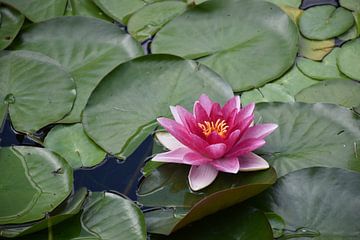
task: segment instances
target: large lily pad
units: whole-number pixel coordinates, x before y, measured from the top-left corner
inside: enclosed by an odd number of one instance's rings
[[[88,167],[92,167],[98,164],[104,160],[106,153],[91,140],[84,132],[82,124],[78,123],[73,125],[59,125],[52,128],[45,139],[44,144],[47,148],[57,153],[65,159],[73,168]]]
[[[85,0],[68,0],[68,3],[66,9],[65,15],[68,16],[80,16],[93,17],[101,19],[108,21],[112,21],[113,20],[109,17],[94,4],[93,1]]]
[[[181,56],[188,59],[195,59],[219,73],[232,87],[234,91],[241,91],[260,86],[282,75],[293,63],[297,52],[298,34],[295,24],[276,6],[268,2],[247,0],[242,1],[224,0],[222,1],[209,1],[201,4],[186,12],[169,23],[157,33],[152,44],[152,52],[157,53],[168,53]]]
[[[0,72],[2,77],[0,80],[0,106],[0,111],[4,112],[8,108],[12,123],[16,130],[23,132],[32,133],[49,124],[61,120],[72,108],[76,96],[75,85],[73,80],[69,74],[58,63],[52,59],[39,53],[26,51],[14,51],[12,52],[3,52],[0,56]],[[0,116],[4,115],[0,112]]]
[[[241,98],[241,100],[242,104],[247,105],[248,103],[255,102],[255,103],[262,102],[295,102],[294,97],[289,94],[284,86],[274,83],[270,83],[268,84],[267,84],[263,87],[242,93]]]
[[[0,224],[23,223],[41,219],[49,212],[56,208],[70,193],[72,189],[72,170],[65,160],[45,149],[32,147],[25,147],[17,146],[15,147],[0,148],[0,179]]]
[[[339,52],[337,61],[340,71],[347,75],[348,76],[353,79],[359,80],[360,82],[360,70],[359,66],[360,58],[360,39],[356,39],[354,40],[349,42],[342,46],[340,52]]]
[[[189,60],[184,60],[178,57],[167,55],[150,55],[141,57],[119,66],[104,78],[92,94],[83,113],[83,122],[86,133],[100,146],[108,152],[121,157],[125,157],[136,149],[140,144],[153,130],[156,125],[155,121],[156,117],[170,115],[169,105],[178,104],[190,109],[197,98],[203,93],[207,93],[216,101],[223,103],[233,95],[230,86],[223,81],[219,76],[206,67]]]
[[[322,6],[317,6],[306,10],[301,16],[299,20],[299,27],[302,34],[306,37],[310,39],[319,40],[324,40],[332,38],[340,35],[348,30],[354,23],[354,18],[351,12],[341,7],[337,8],[331,5],[326,5]]]
[[[322,102],[327,103],[331,103],[341,105],[347,107],[355,107],[360,105],[360,83],[356,81],[348,80],[327,80],[311,86],[304,89],[295,96],[296,101],[311,103]]]
[[[331,168],[322,168],[318,167],[314,168],[303,169],[289,174],[279,179],[273,187],[257,197],[253,200],[253,204],[265,211],[271,211],[281,216],[286,222],[284,239],[290,236],[303,239],[309,238],[319,240],[356,240],[360,235],[360,225],[357,223],[359,219],[360,202],[358,198],[359,194],[360,174],[341,169]],[[343,160],[339,157],[338,161]]]
[[[18,10],[23,14],[29,19],[34,22],[38,22],[46,20],[63,15],[68,0],[45,0],[47,1],[41,0],[1,0],[3,3],[13,7]]]
[[[310,40],[300,36],[299,41],[299,55],[306,58],[314,60],[322,60],[328,53],[332,51],[332,50],[335,46],[335,41],[334,39],[324,40],[322,41]]]
[[[360,162],[358,158],[360,151],[356,144],[360,139],[360,119],[348,109],[330,104],[323,104],[319,103],[315,104],[295,103],[288,104],[280,103],[261,103],[257,105],[257,118],[259,122],[273,122],[279,125],[278,129],[266,139],[267,144],[257,152],[265,158],[275,169],[280,176],[299,169],[317,166],[321,166],[336,167],[353,170],[360,171]]]
[[[0,6],[0,38],[0,50],[4,49],[5,48],[9,45],[10,45],[18,33],[24,21],[24,16],[22,15],[17,11],[11,8],[4,6]]]
[[[162,234],[169,234],[173,231],[177,230],[194,221],[245,200],[259,193],[271,185],[276,181],[276,172],[272,169],[258,172],[234,174],[227,174],[223,173],[218,176],[214,183],[199,192],[195,192],[191,191],[187,183],[187,178],[189,167],[187,166],[175,164],[165,164],[155,170],[141,182],[138,192],[139,201],[146,206],[161,207],[168,207],[172,208],[164,212],[161,210],[153,212],[149,212],[147,215],[149,231]]]
[[[143,51],[140,45],[127,34],[124,33],[120,28],[113,24],[93,18],[76,16],[74,17],[62,17],[33,25],[22,32],[14,48],[36,51],[40,52],[53,58],[60,62],[65,68],[69,70],[74,78],[77,88],[77,96],[74,107],[69,116],[62,121],[68,123],[75,122],[79,122],[81,113],[86,104],[88,98],[95,87],[103,77],[119,64],[137,56],[142,55]]]

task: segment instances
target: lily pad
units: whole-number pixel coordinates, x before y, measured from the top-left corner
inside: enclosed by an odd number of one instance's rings
[[[18,10],[30,20],[34,22],[38,22],[43,21],[60,16],[62,16],[66,8],[67,0],[46,0],[45,2],[42,0],[1,0],[1,2],[10,6]]]
[[[241,202],[259,193],[271,185],[276,181],[276,172],[272,169],[258,172],[234,174],[220,174],[215,181],[208,187],[198,192],[191,191],[187,183],[187,178],[189,167],[187,166],[175,164],[165,164],[155,170],[141,182],[138,192],[139,201],[146,206],[161,207],[168,207],[173,208],[166,212],[149,212],[152,221],[148,223],[148,230],[154,233],[165,234],[167,235],[183,227],[188,224],[220,210]]]
[[[233,96],[230,86],[223,81],[218,75],[206,67],[191,60],[184,60],[178,57],[169,55],[147,55],[120,65],[102,80],[91,96],[83,113],[83,123],[86,133],[100,146],[109,153],[121,157],[126,157],[136,149],[140,144],[156,127],[155,119],[160,116],[166,116],[170,114],[169,106],[178,104],[190,109],[195,101],[202,93],[206,93],[216,101],[223,103]]]
[[[4,49],[9,45],[10,45],[18,33],[24,21],[24,16],[22,15],[17,11],[8,7],[0,5],[0,14],[1,18],[0,25],[0,50]]]
[[[306,58],[314,60],[322,60],[328,53],[332,51],[332,50],[335,46],[335,40],[333,39],[321,41],[310,40],[300,36],[299,41],[299,55]]]
[[[73,17],[63,17],[32,25],[21,33],[15,47],[17,49],[22,49],[40,52],[51,57],[61,63],[73,75],[77,88],[77,96],[74,107],[69,116],[65,118],[62,122],[67,123],[79,122],[81,118],[80,116],[92,91],[102,78],[118,65],[124,62],[143,54],[143,50],[139,44],[127,34],[124,33],[120,28],[113,24],[93,18],[75,16]]]
[[[298,34],[295,24],[276,6],[268,2],[247,0],[241,1],[225,0],[221,1],[209,1],[196,6],[170,22],[157,33],[152,44],[152,52],[157,53],[168,53],[199,61],[220,74],[225,80],[229,82],[235,92],[247,90],[255,87],[259,87],[283,74],[294,62],[297,50]]]
[[[143,41],[155,34],[159,30],[167,23],[185,11],[187,7],[186,3],[175,1],[165,1],[151,4],[143,8],[131,16],[128,22],[128,31],[133,37],[139,41]]]
[[[14,127],[18,131],[32,133],[47,125],[60,120],[71,111],[74,101],[76,97],[75,84],[69,73],[64,70],[57,62],[50,58],[39,53],[26,51],[14,51],[10,52],[3,52],[0,56],[0,72],[2,77],[0,80],[0,94],[1,103],[0,111],[6,111],[7,107]],[[0,116],[4,115],[0,112]]]
[[[301,0],[265,0],[267,1],[275,4],[279,6],[286,6],[284,5],[289,6],[295,8],[299,8],[301,4]]]
[[[327,80],[311,86],[304,89],[295,96],[296,101],[311,103],[322,102],[327,103],[331,103],[341,105],[349,108],[354,107],[360,105],[360,83],[355,81],[349,80]]]
[[[340,50],[340,48],[334,48],[321,62],[315,61],[309,59],[303,58],[298,58],[297,61],[297,65],[301,72],[308,76],[308,77],[319,80],[340,79],[347,79],[347,77],[339,71],[337,64],[337,57]]]
[[[66,9],[65,15],[68,16],[78,16],[93,17],[101,19],[108,21],[112,21],[112,19],[110,18],[102,11],[91,1],[87,0],[68,0],[68,3]]]
[[[356,39],[347,43],[342,46],[340,51],[339,52],[337,61],[339,69],[342,72],[349,77],[360,81],[360,69],[358,65],[360,61],[360,39]]]
[[[18,146],[14,147],[0,148],[0,179],[0,224],[6,224],[23,223],[41,219],[49,212],[55,209],[70,193],[72,189],[72,170],[65,160],[47,150],[42,148]]]
[[[106,153],[91,140],[84,132],[82,124],[78,123],[73,125],[59,125],[52,128],[45,139],[44,144],[45,147],[55,152],[64,158],[73,168],[88,167],[92,167],[100,163],[104,160]]]
[[[360,234],[360,225],[356,224],[359,218],[360,202],[358,199],[359,194],[360,174],[341,169],[316,167],[314,168],[303,169],[289,174],[279,179],[274,186],[253,200],[253,204],[265,211],[272,211],[279,215],[284,219],[286,224],[283,238],[288,239],[287,237],[321,240],[354,240],[358,238]],[[341,157],[336,160],[342,161]]]
[[[29,226],[19,226],[21,227],[15,225],[4,228],[0,227],[0,236],[7,237],[16,237],[25,235],[42,230],[55,225],[66,220],[79,213],[86,198],[87,194],[87,190],[84,188],[82,188],[67,200],[66,204],[58,210],[51,213],[44,219]]]
[[[357,142],[360,138],[360,119],[348,109],[336,105],[319,103],[315,104],[295,103],[261,103],[257,105],[257,122],[271,122],[279,125],[277,131],[270,135],[266,140],[267,144],[256,152],[265,158],[275,169],[278,175],[282,176],[290,172],[304,168],[319,166],[335,167],[358,171],[360,171],[360,162],[358,158],[360,151],[357,147]]]
[[[353,26],[353,27],[348,30],[348,31],[343,34],[337,37],[339,38],[339,39],[343,41],[347,41],[357,38],[359,36],[358,29],[356,25]]]
[[[331,5],[324,5],[322,6],[316,6],[308,9],[304,11],[299,20],[299,27],[302,34],[306,37],[310,39],[319,40],[324,40],[332,38],[340,35],[348,30],[354,23],[354,19],[352,13],[345,9],[341,7],[337,8]]]
[[[339,0],[339,2],[341,6],[353,11],[358,12],[360,12],[360,2],[357,0]]]
[[[294,97],[289,94],[284,86],[274,83],[270,83],[268,84],[267,84],[263,87],[252,90],[251,91],[243,92],[241,96],[241,100],[242,104],[247,105],[248,103],[255,102],[255,103],[262,102],[295,102]]]

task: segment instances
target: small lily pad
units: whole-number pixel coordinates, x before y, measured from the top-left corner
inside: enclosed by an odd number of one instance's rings
[[[310,39],[319,40],[324,40],[332,38],[340,35],[348,30],[354,23],[354,18],[351,12],[341,7],[337,8],[331,5],[325,5],[321,6],[316,6],[308,9],[304,11],[299,20],[299,27],[302,34],[306,37]]]
[[[358,12],[360,12],[360,1],[356,0],[339,0],[339,2],[341,6],[353,11]]]
[[[0,50],[4,49],[11,44],[11,43],[15,38],[24,22],[25,17],[18,12],[18,11],[8,7],[1,5],[0,8],[0,20],[1,18],[0,25]]]
[[[252,90],[251,91],[243,92],[241,96],[241,100],[242,104],[247,105],[248,103],[255,102],[255,103],[262,102],[295,102],[294,97],[289,94],[284,86],[274,83],[270,83],[268,84],[267,84],[263,87]]]
[[[104,160],[106,153],[91,140],[84,132],[82,124],[78,123],[73,125],[59,125],[52,128],[45,139],[44,144],[45,147],[57,153],[65,159],[73,168],[88,167],[92,167],[100,163]]]
[[[342,46],[340,51],[339,52],[337,61],[339,69],[342,72],[349,77],[360,81],[360,70],[359,66],[360,60],[360,39],[356,39],[347,43]]]
[[[113,20],[109,17],[95,5],[92,1],[86,0],[68,0],[68,1],[65,14],[67,16],[78,16],[93,17],[101,19],[108,21],[112,21]]]
[[[310,40],[305,38],[300,35],[299,42],[299,55],[306,58],[314,60],[322,60],[328,53],[332,51],[332,50],[335,46],[335,40],[333,39],[321,41]]]

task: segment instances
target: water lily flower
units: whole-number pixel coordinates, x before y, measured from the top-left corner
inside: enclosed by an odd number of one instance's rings
[[[274,131],[278,126],[272,123],[258,124],[254,126],[254,110],[255,106],[254,102],[241,109],[239,96],[232,97],[222,108],[219,103],[212,101],[207,95],[203,94],[195,103],[193,109],[193,114],[180,106],[170,106],[171,111],[175,120],[162,117],[157,119],[158,123],[166,129],[169,134],[159,134],[158,139],[170,151],[158,154],[154,156],[153,161],[161,162],[187,164],[192,166],[191,167],[188,177],[190,188],[195,191],[202,189],[211,184],[217,176],[218,171],[236,174],[240,171],[252,171],[261,170],[269,168],[269,164],[263,158],[251,152],[265,144],[264,138]]]

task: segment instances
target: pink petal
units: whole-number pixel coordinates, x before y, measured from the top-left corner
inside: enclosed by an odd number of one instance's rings
[[[239,116],[240,114],[241,119],[243,119],[247,118],[253,114],[255,107],[255,103],[250,103],[239,111]]]
[[[240,109],[240,97],[238,96],[234,96],[234,97],[227,101],[227,102],[222,109],[222,111],[226,119],[231,113],[235,108],[238,112]]]
[[[205,111],[206,111],[207,115],[210,115],[210,113],[213,103],[211,99],[205,94],[202,94],[199,98],[199,102],[202,106]]]
[[[185,154],[184,158],[184,162],[185,164],[194,165],[201,165],[206,164],[212,161],[212,159],[204,157],[204,156],[197,152],[193,151],[190,152],[186,154]]]
[[[178,122],[178,123],[183,125],[182,121],[180,117],[176,107],[174,106],[170,106],[170,109],[173,116],[176,122]]]
[[[244,134],[241,138],[241,140],[243,140],[251,138],[264,138],[273,132],[278,126],[277,124],[268,123],[266,124],[259,124],[252,127],[248,128]]]
[[[265,143],[266,142],[262,139],[247,139],[245,140],[240,142],[234,145],[230,151],[229,150],[225,156],[226,157],[238,157],[238,156],[246,154],[264,145]]]
[[[205,149],[208,157],[212,159],[217,159],[222,157],[225,153],[227,149],[227,146],[223,143],[216,143],[218,144],[214,144],[210,145],[207,147]]]
[[[182,123],[187,129],[187,130],[192,132],[198,135],[203,133],[202,132],[201,130],[198,126],[194,117],[192,113],[191,113],[181,106],[176,106],[176,110],[180,119]]]
[[[218,171],[212,166],[208,164],[197,166],[192,166],[189,173],[188,177],[190,188],[195,191],[201,190],[209,185],[215,180],[218,173]]]
[[[224,119],[223,114],[221,110],[221,107],[219,103],[214,103],[211,110],[210,115],[210,119],[215,122],[219,119],[223,119],[223,117]]]
[[[158,141],[166,148],[170,150],[174,150],[178,148],[185,147],[185,146],[169,133],[165,132],[159,132],[155,134],[155,135]]]
[[[190,149],[185,147],[186,148],[180,148],[170,151],[158,154],[153,157],[152,161],[160,162],[175,163],[185,164],[192,165],[200,165],[210,163],[211,159],[203,157],[202,155]]]
[[[240,134],[240,130],[236,130],[232,132],[229,135],[226,139],[224,143],[227,145],[228,149],[231,149],[234,144],[238,141]]]
[[[214,131],[210,133],[211,134],[207,136],[206,139],[206,140],[209,144],[224,143],[224,138],[220,136],[217,132]]]
[[[254,171],[268,169],[269,167],[269,166],[268,162],[259,156],[255,154],[250,152],[249,154],[243,155],[238,158],[239,159],[240,167],[239,171],[244,172],[250,171]]]
[[[234,158],[225,158],[214,160],[210,163],[218,170],[224,172],[233,173],[237,173],[239,170],[239,161],[237,157],[232,157]]]
[[[201,102],[196,102],[194,106],[194,115],[197,123],[199,123],[203,124],[205,120],[206,121],[209,121],[209,116],[205,109],[203,107],[200,103]]]

